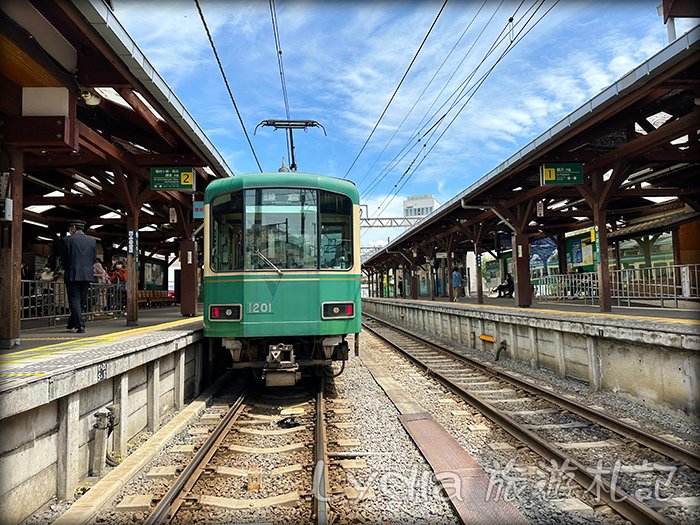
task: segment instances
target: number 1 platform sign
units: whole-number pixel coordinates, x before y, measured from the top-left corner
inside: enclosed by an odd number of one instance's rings
[[[195,192],[195,175],[193,167],[152,167],[150,170],[150,190],[173,190],[187,192]]]

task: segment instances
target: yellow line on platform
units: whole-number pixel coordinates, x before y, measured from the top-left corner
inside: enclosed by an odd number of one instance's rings
[[[80,349],[91,345],[111,342],[119,339],[136,335],[143,332],[154,331],[175,327],[200,321],[202,320],[202,316],[193,317],[145,327],[138,328],[91,337],[76,338],[63,342],[20,351],[0,356],[0,365],[14,364],[29,359],[48,356],[64,350],[71,350]]]
[[[45,376],[45,373],[40,373],[36,372],[38,373],[0,373],[0,377],[29,377],[33,376],[38,377]]]
[[[613,313],[589,312],[582,312],[566,310],[562,310],[538,308],[524,308],[508,306],[486,305],[480,304],[464,303],[446,302],[445,304],[452,306],[469,307],[474,307],[482,309],[507,309],[516,311],[520,314],[527,314],[527,312],[535,312],[551,314],[570,314],[574,316],[578,316],[606,318],[629,319],[645,321],[651,321],[669,323],[687,324],[690,325],[700,324],[700,320],[690,319],[682,319],[644,316],[615,314]],[[432,301],[419,299],[417,302],[436,305],[444,303],[440,301]]]

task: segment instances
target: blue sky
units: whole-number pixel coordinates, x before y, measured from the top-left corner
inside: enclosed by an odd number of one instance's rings
[[[667,44],[666,30],[655,8],[661,0],[611,1],[546,0],[538,11],[539,0],[476,1],[450,0],[368,145],[347,177],[358,185],[371,216],[400,216],[404,197],[431,192],[442,204],[572,111]],[[315,129],[294,134],[299,171],[344,177],[385,107],[442,5],[442,1],[275,1],[291,118],[317,120],[327,128],[328,136]],[[114,0],[115,14],[219,150],[236,174],[259,171],[229,98],[193,0],[153,2]],[[253,137],[253,128],[264,119],[285,117],[268,0],[243,1],[199,0],[241,114],[264,171],[276,171],[287,154],[284,132],[262,127]],[[420,143],[415,130],[428,130],[455,100],[447,98],[466,80],[467,94]],[[363,233],[362,246],[377,244],[400,231],[374,228]],[[511,18],[514,27],[485,61],[486,53]],[[477,82],[510,44],[512,34],[515,42],[476,91]],[[676,20],[678,36],[692,27],[697,20]],[[519,41],[518,32],[522,29],[531,31]],[[397,185],[403,187],[392,201]]]

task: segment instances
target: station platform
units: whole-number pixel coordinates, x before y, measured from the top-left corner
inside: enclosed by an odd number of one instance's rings
[[[578,317],[580,315],[608,316],[612,319],[616,317],[626,318],[686,320],[693,324],[697,324],[700,328],[700,304],[695,308],[682,309],[651,307],[641,307],[613,306],[610,313],[600,312],[598,306],[575,301],[558,303],[549,301],[541,302],[534,299],[532,306],[525,308],[518,307],[512,298],[506,297],[501,298],[485,296],[483,305],[478,305],[476,297],[460,297],[455,301],[451,301],[446,297],[435,297],[432,302],[437,302],[468,305],[476,307],[483,306],[487,307],[491,306],[505,308],[514,308],[521,312],[536,312],[571,313]],[[418,300],[431,302],[431,300],[429,296],[419,296]],[[411,302],[410,298],[397,298],[396,300]]]
[[[143,359],[145,363],[150,360],[146,355],[156,349],[169,347],[174,341],[176,346],[189,345],[195,340],[201,340],[202,316],[182,318],[178,307],[145,310],[140,312],[137,326],[127,326],[125,317],[121,316],[93,320],[86,324],[86,332],[82,334],[67,330],[64,325],[27,329],[22,331],[20,345],[3,351],[0,355],[0,414],[4,417],[20,411],[18,407],[13,405],[17,393],[31,387],[29,391],[19,396],[23,410],[39,403],[39,399],[32,399],[30,392],[41,392],[40,398],[55,398],[47,389],[56,390],[57,384],[68,379],[73,381],[72,376],[90,369],[84,382],[86,386],[99,379],[117,374],[117,370],[107,372],[107,362],[112,366],[121,360],[133,361]]]

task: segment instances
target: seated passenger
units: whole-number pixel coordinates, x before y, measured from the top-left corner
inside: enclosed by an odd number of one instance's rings
[[[514,287],[513,279],[511,275],[507,272],[506,278],[501,284],[496,287],[493,291],[498,292],[498,297],[513,297]]]

